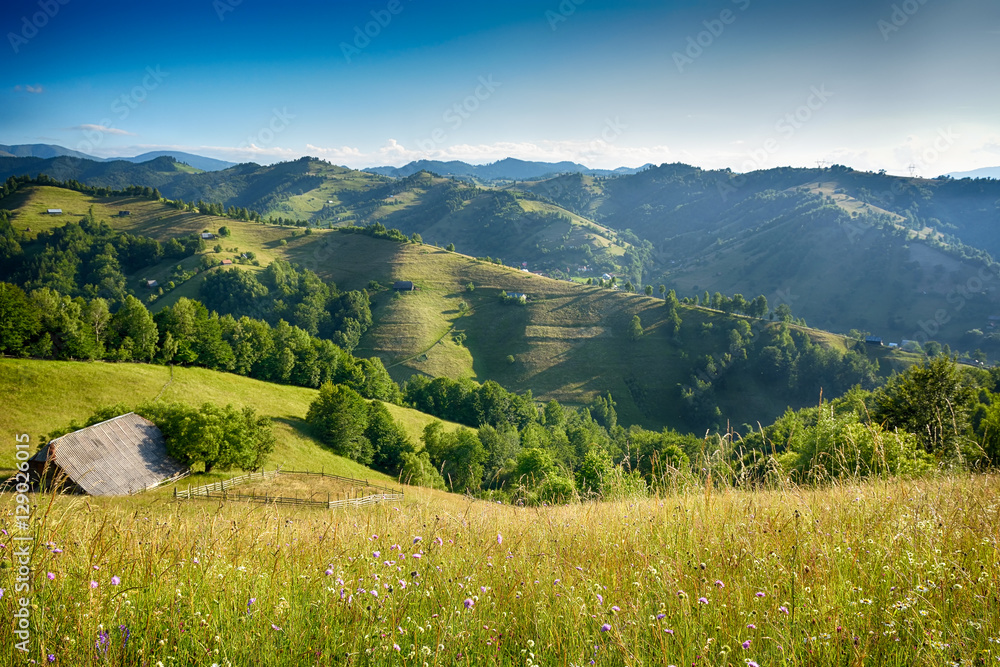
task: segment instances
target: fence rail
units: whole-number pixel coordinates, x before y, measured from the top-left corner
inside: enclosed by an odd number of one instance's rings
[[[174,498],[179,499],[199,498],[242,501],[330,508],[367,506],[381,502],[403,501],[404,497],[403,491],[372,484],[368,481],[321,472],[283,470],[279,468],[272,471],[253,472],[218,482],[184,490],[174,489]],[[291,475],[316,475],[379,491],[377,493],[331,501],[329,493],[326,500],[321,500],[252,494],[232,493],[228,489],[257,480],[262,480],[286,474]]]

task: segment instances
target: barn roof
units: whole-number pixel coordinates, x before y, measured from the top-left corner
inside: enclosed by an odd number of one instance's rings
[[[186,472],[187,468],[168,456],[163,435],[153,423],[134,413],[128,413],[52,440],[35,455],[34,460],[54,462],[73,482],[89,495],[125,495],[153,488],[168,479]]]

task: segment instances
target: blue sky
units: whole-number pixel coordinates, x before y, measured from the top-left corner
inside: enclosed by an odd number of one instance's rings
[[[399,164],[422,158],[487,162],[506,157],[543,160],[573,160],[598,168],[678,161],[741,171],[785,165],[811,166],[822,160],[864,169],[931,175],[1000,164],[1000,4],[994,0],[821,0],[609,1],[601,0],[511,0],[499,3],[410,0],[269,3],[258,0],[87,3],[83,0],[7,1],[0,23],[0,143],[54,143],[103,157],[172,148],[235,161],[271,162],[312,155],[352,167]]]

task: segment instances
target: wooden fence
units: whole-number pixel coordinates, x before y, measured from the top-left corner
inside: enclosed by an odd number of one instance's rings
[[[174,489],[174,498],[179,499],[199,498],[255,502],[329,508],[366,506],[382,502],[402,501],[405,497],[402,489],[397,490],[373,484],[368,481],[319,472],[305,471],[288,471],[277,469],[270,471],[252,472],[223,481],[184,490]],[[355,497],[333,500],[328,492],[326,501],[298,498],[252,494],[231,493],[228,489],[257,480],[273,478],[279,475],[314,475],[337,480],[375,490],[379,493],[361,495],[356,493]]]

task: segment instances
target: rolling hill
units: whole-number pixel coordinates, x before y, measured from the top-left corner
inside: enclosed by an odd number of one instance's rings
[[[727,171],[705,171],[685,165],[664,165],[633,176],[600,180],[581,175],[569,175],[524,185],[533,192],[614,229],[627,229],[655,246],[657,265],[643,281],[675,288],[680,296],[701,296],[705,292],[764,294],[773,306],[783,302],[813,325],[845,333],[854,328],[891,340],[935,340],[969,352],[979,347],[996,357],[1000,338],[992,335],[992,317],[1000,312],[1000,269],[991,258],[1000,253],[1000,236],[995,231],[1000,220],[1000,185],[990,181],[905,179],[838,168],[820,169],[776,169],[737,176]]]
[[[4,206],[14,206],[13,227],[37,231],[84,215],[90,207],[113,227],[163,240],[227,226],[232,235],[221,240],[222,253],[206,252],[210,257],[238,259],[241,252],[255,252],[261,266],[281,257],[347,289],[371,289],[374,324],[363,337],[355,354],[379,357],[398,382],[417,375],[494,380],[517,392],[532,391],[536,398],[583,406],[610,392],[617,402],[621,423],[697,431],[715,425],[768,422],[786,409],[813,403],[824,386],[828,398],[843,382],[819,375],[804,383],[790,385],[786,370],[762,369],[758,357],[780,332],[773,323],[682,304],[676,307],[681,322],[675,330],[672,310],[663,299],[541,277],[429,245],[391,241],[336,229],[314,229],[308,235],[297,229],[207,216],[136,198],[96,198],[62,188],[29,186],[4,199]],[[804,341],[842,356],[847,349],[861,350],[862,356],[878,362],[882,376],[913,359],[888,348],[872,348],[820,331],[792,327],[803,350]],[[127,277],[130,288],[158,310],[184,296],[199,298],[202,272],[157,297],[139,286],[147,278],[166,280],[174,273],[176,261],[164,261]],[[390,285],[397,280],[413,280],[418,290],[399,294],[373,284]],[[524,304],[501,300],[501,292],[526,294]],[[635,341],[629,326],[637,315],[645,332]],[[715,416],[693,410],[694,402],[720,408]],[[192,275],[200,257],[184,259],[183,266]],[[46,207],[61,206],[66,216],[46,216]],[[234,268],[258,272],[261,267],[237,263]],[[122,208],[132,211],[128,217],[115,216]],[[733,335],[738,329],[740,343],[734,347]],[[697,387],[700,398],[688,394]]]
[[[45,441],[44,435],[75,421],[82,422],[98,407],[120,403],[132,405],[155,399],[199,405],[206,401],[221,405],[232,404],[238,408],[249,406],[273,420],[277,445],[267,464],[268,468],[280,465],[287,469],[325,470],[336,474],[389,481],[385,476],[333,453],[312,436],[304,421],[309,405],[318,394],[317,390],[268,383],[230,374],[196,368],[93,362],[72,362],[0,358],[0,393],[5,399],[5,408],[0,417],[0,427],[7,433],[28,433],[35,445]],[[403,425],[412,440],[419,444],[423,428],[437,418],[406,408],[387,404],[391,415]],[[0,456],[0,469],[12,469],[14,465],[13,448],[7,447]],[[465,427],[445,422],[447,430]]]

